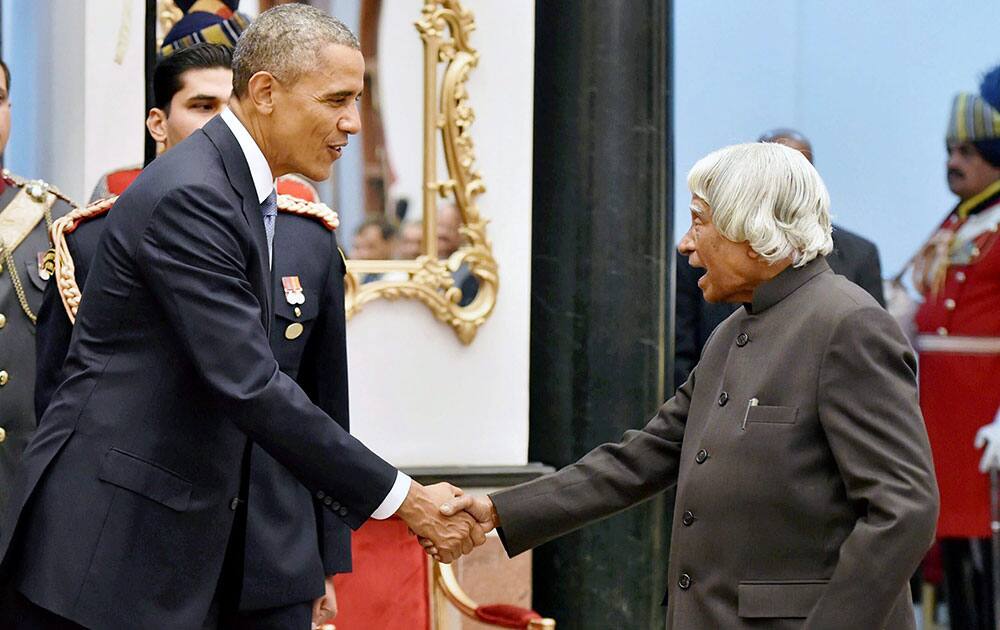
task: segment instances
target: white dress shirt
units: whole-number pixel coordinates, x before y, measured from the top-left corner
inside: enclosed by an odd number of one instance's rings
[[[260,205],[276,188],[276,180],[266,159],[259,147],[244,125],[228,107],[221,112],[221,117],[235,136],[248,165]],[[411,483],[410,478],[401,471],[397,471],[397,477],[390,491],[370,518],[381,520],[389,518],[397,511],[407,496]]]

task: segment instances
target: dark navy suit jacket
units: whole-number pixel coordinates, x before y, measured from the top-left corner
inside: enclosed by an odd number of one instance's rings
[[[88,627],[201,627],[217,589],[241,494],[251,473],[246,463],[252,440],[288,469],[326,508],[325,514],[357,529],[380,504],[394,483],[397,471],[365,447],[319,407],[291,377],[280,371],[268,339],[273,314],[271,277],[260,207],[245,157],[227,125],[218,117],[152,163],[121,197],[107,219],[89,274],[66,360],[67,379],[58,387],[24,456],[0,534],[0,572],[34,603]]]
[[[676,252],[675,332],[675,343],[673,384],[667,383],[669,392],[683,384],[701,356],[701,352],[713,330],[740,305],[728,303],[710,303],[705,301],[697,283],[705,270],[692,267],[688,262],[687,257]],[[834,272],[845,277],[863,288],[884,306],[880,260],[876,246],[867,239],[834,225],[833,232],[834,249],[826,258],[829,265]]]
[[[349,415],[343,284],[345,269],[334,234],[317,220],[278,211],[272,269],[273,302],[275,317],[270,336],[271,347],[282,371],[296,380],[313,402],[349,431]],[[314,599],[324,593],[323,575],[351,571],[350,529],[334,515],[325,516],[323,506],[286,469],[256,444],[251,453],[247,528],[241,602],[244,609],[270,608]],[[38,315],[35,401],[37,417],[42,417],[58,385],[66,378],[64,363],[73,329],[62,303],[56,282],[48,285]],[[83,288],[105,224],[106,213],[80,223],[74,231],[65,235],[66,244],[73,258],[77,285]],[[286,301],[281,282],[283,276],[298,276],[307,300],[296,310]],[[288,339],[284,331],[296,323],[304,327],[296,339]]]

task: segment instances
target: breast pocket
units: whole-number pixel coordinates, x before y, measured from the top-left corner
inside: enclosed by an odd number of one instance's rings
[[[818,579],[812,580],[741,581],[738,586],[738,613],[740,618],[807,618],[828,585],[828,580]]]
[[[748,405],[746,417],[746,427],[748,428],[752,425],[793,425],[797,422],[798,411],[798,407],[753,405]]]
[[[271,331],[272,349],[282,371],[294,377],[297,371],[305,345],[310,336],[320,311],[319,295],[316,291],[304,291],[305,301],[301,304],[293,305],[284,300],[284,294],[277,296],[281,301],[275,305],[275,321]]]

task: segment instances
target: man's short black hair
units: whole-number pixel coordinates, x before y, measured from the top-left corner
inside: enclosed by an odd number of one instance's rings
[[[5,88],[9,96],[10,93],[10,84],[11,76],[9,68],[5,62],[0,58],[0,68],[2,68],[4,73]]]
[[[357,229],[355,234],[359,234],[366,229],[373,226],[378,228],[383,239],[387,241],[392,239],[396,234],[398,229],[395,223],[383,214],[373,214],[366,217]]]
[[[182,75],[189,70],[202,69],[223,68],[230,69],[232,61],[232,50],[222,45],[203,43],[199,43],[186,48],[182,49],[160,60],[155,67],[153,79],[154,107],[164,110],[168,115],[171,100],[183,87]]]

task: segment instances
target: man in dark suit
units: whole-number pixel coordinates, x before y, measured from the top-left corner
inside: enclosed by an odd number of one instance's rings
[[[251,533],[245,523],[254,443],[287,468],[323,505],[328,515],[355,529],[367,519],[398,515],[415,532],[438,542],[449,560],[484,540],[474,519],[441,517],[438,506],[458,491],[446,484],[424,489],[378,457],[331,419],[279,366],[267,339],[273,320],[272,271],[281,254],[273,253],[276,207],[273,178],[292,171],[323,180],[360,122],[355,102],[363,87],[364,64],[356,38],[340,22],[309,6],[292,4],[263,13],[244,34],[234,53],[234,94],[229,109],[146,168],[109,215],[90,270],[66,361],[68,377],[56,392],[23,459],[0,538],[0,573],[9,583],[2,612],[16,628],[247,627],[238,616]],[[287,585],[275,584],[261,596],[273,596]]]
[[[693,267],[685,256],[675,251],[675,342],[674,369],[672,389],[679,387],[687,378],[698,361],[707,340],[715,328],[738,308],[738,304],[707,302],[697,284],[705,270]],[[832,270],[863,288],[884,307],[884,301],[879,253],[874,243],[835,224],[832,231],[833,251],[825,257]],[[809,139],[793,129],[780,128],[765,133],[758,140],[762,142],[775,142],[799,150],[812,164],[813,152]]]
[[[333,575],[351,571],[350,529],[337,517],[326,514],[322,503],[258,445],[251,452],[247,508],[247,536],[239,616],[245,622],[260,628],[265,619],[274,627],[308,627],[311,621],[320,625],[337,613]],[[275,318],[269,340],[281,371],[295,379],[316,405],[349,431],[343,280],[345,269],[334,231],[337,224],[337,214],[323,205],[279,195],[272,272]],[[55,390],[66,376],[63,369],[77,308],[89,268],[113,200],[74,211],[54,223],[55,251],[55,275],[61,281],[48,284],[38,316],[36,400],[37,415],[41,418]],[[202,43],[185,48],[160,61],[154,73],[155,106],[149,121],[161,115],[180,132],[177,138],[159,133],[167,151],[209,120],[225,105],[232,87],[231,52],[223,46]],[[201,108],[188,108],[193,94]],[[281,592],[269,592],[273,584],[283,584]],[[171,119],[175,116],[185,117],[181,124]],[[276,189],[282,192],[281,178]]]
[[[691,376],[643,429],[627,432],[620,443],[599,446],[574,464],[548,476],[485,497],[459,496],[442,510],[467,509],[488,526],[497,525],[508,554],[516,554],[636,504],[676,484],[677,496],[668,567],[667,626],[673,629],[913,629],[915,624],[908,580],[933,538],[938,501],[928,442],[918,405],[915,356],[894,319],[866,292],[831,270],[824,257],[831,249],[828,195],[818,174],[800,153],[774,143],[755,143],[723,148],[697,162],[690,173],[692,224],[679,249],[706,272],[699,283],[706,299],[744,304],[715,330]]]

